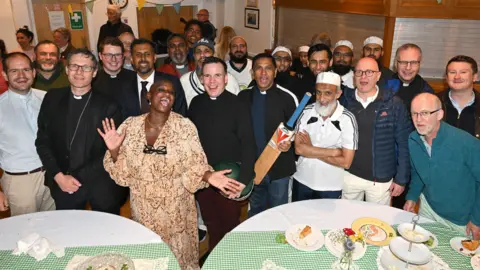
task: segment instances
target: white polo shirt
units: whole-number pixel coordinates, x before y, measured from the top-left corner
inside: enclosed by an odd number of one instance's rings
[[[241,69],[237,69],[234,64],[230,61],[227,62],[227,71],[234,76],[238,83],[241,91],[242,90],[247,89],[252,80],[252,76],[251,72],[252,66],[252,60],[248,59],[247,60],[247,61]]]
[[[298,120],[296,130],[299,132],[303,131],[309,134],[313,146],[321,148],[344,148],[353,150],[357,150],[358,144],[358,128],[356,120],[353,114],[345,108],[337,101],[337,106],[332,116],[325,120],[319,115],[315,109],[315,103],[311,104],[306,107]],[[308,158],[300,156],[297,165],[297,171],[293,176],[296,180],[314,190],[319,191],[337,191],[342,190],[343,183],[344,169],[336,166],[331,165],[315,158]]]

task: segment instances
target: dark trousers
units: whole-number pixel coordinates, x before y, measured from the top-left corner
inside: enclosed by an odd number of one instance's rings
[[[215,191],[213,187],[208,188],[198,191],[195,195],[199,203],[201,214],[208,231],[209,237],[209,250],[212,251],[214,247],[218,244],[225,235],[237,226],[240,222],[241,206],[240,202],[228,199],[224,197],[216,191]]]
[[[392,195],[392,207],[398,208],[399,209],[403,209],[404,205],[406,202],[406,195],[408,191],[409,187],[409,185],[408,183],[405,187],[404,192],[400,195],[396,197],[393,197]]]
[[[294,179],[293,181],[292,192],[292,201],[299,201],[315,199],[340,199],[342,194],[342,190],[334,191],[318,191],[314,190],[303,184]]]

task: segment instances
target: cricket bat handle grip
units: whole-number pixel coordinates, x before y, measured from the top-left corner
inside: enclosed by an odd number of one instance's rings
[[[299,104],[293,114],[288,121],[286,125],[286,126],[288,129],[293,130],[294,126],[295,123],[298,118],[302,112],[304,108],[310,99],[311,97],[311,93],[307,92],[304,96]]]

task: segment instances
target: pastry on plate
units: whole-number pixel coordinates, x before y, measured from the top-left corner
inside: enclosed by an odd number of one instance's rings
[[[300,233],[299,236],[300,239],[304,239],[306,237],[311,234],[312,231],[310,226],[307,225]]]
[[[480,241],[478,240],[462,240],[461,242],[463,247],[471,251],[475,251],[480,245]]]

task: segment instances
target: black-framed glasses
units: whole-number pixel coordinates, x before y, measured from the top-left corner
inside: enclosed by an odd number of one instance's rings
[[[85,72],[89,72],[93,71],[94,67],[86,65],[69,64],[67,67],[69,70],[74,71],[78,71],[80,69]]]
[[[397,60],[397,62],[399,65],[400,66],[405,67],[409,65],[413,67],[416,67],[420,65],[420,61],[403,61]]]
[[[143,153],[148,154],[166,155],[167,153],[166,146],[159,146],[156,150],[153,146],[145,144],[144,146]]]
[[[371,77],[376,73],[380,71],[368,70],[355,70],[354,73],[355,76],[358,77],[362,77],[364,73],[367,77]]]
[[[417,118],[419,116],[424,119],[427,119],[430,115],[435,113],[441,110],[441,108],[438,109],[433,111],[427,111],[417,112],[419,113],[415,112],[411,112],[412,118]]]
[[[107,53],[102,53],[102,56],[108,60],[112,60],[112,58],[115,58],[116,60],[120,60],[122,59],[124,55],[121,53],[117,54]]]

